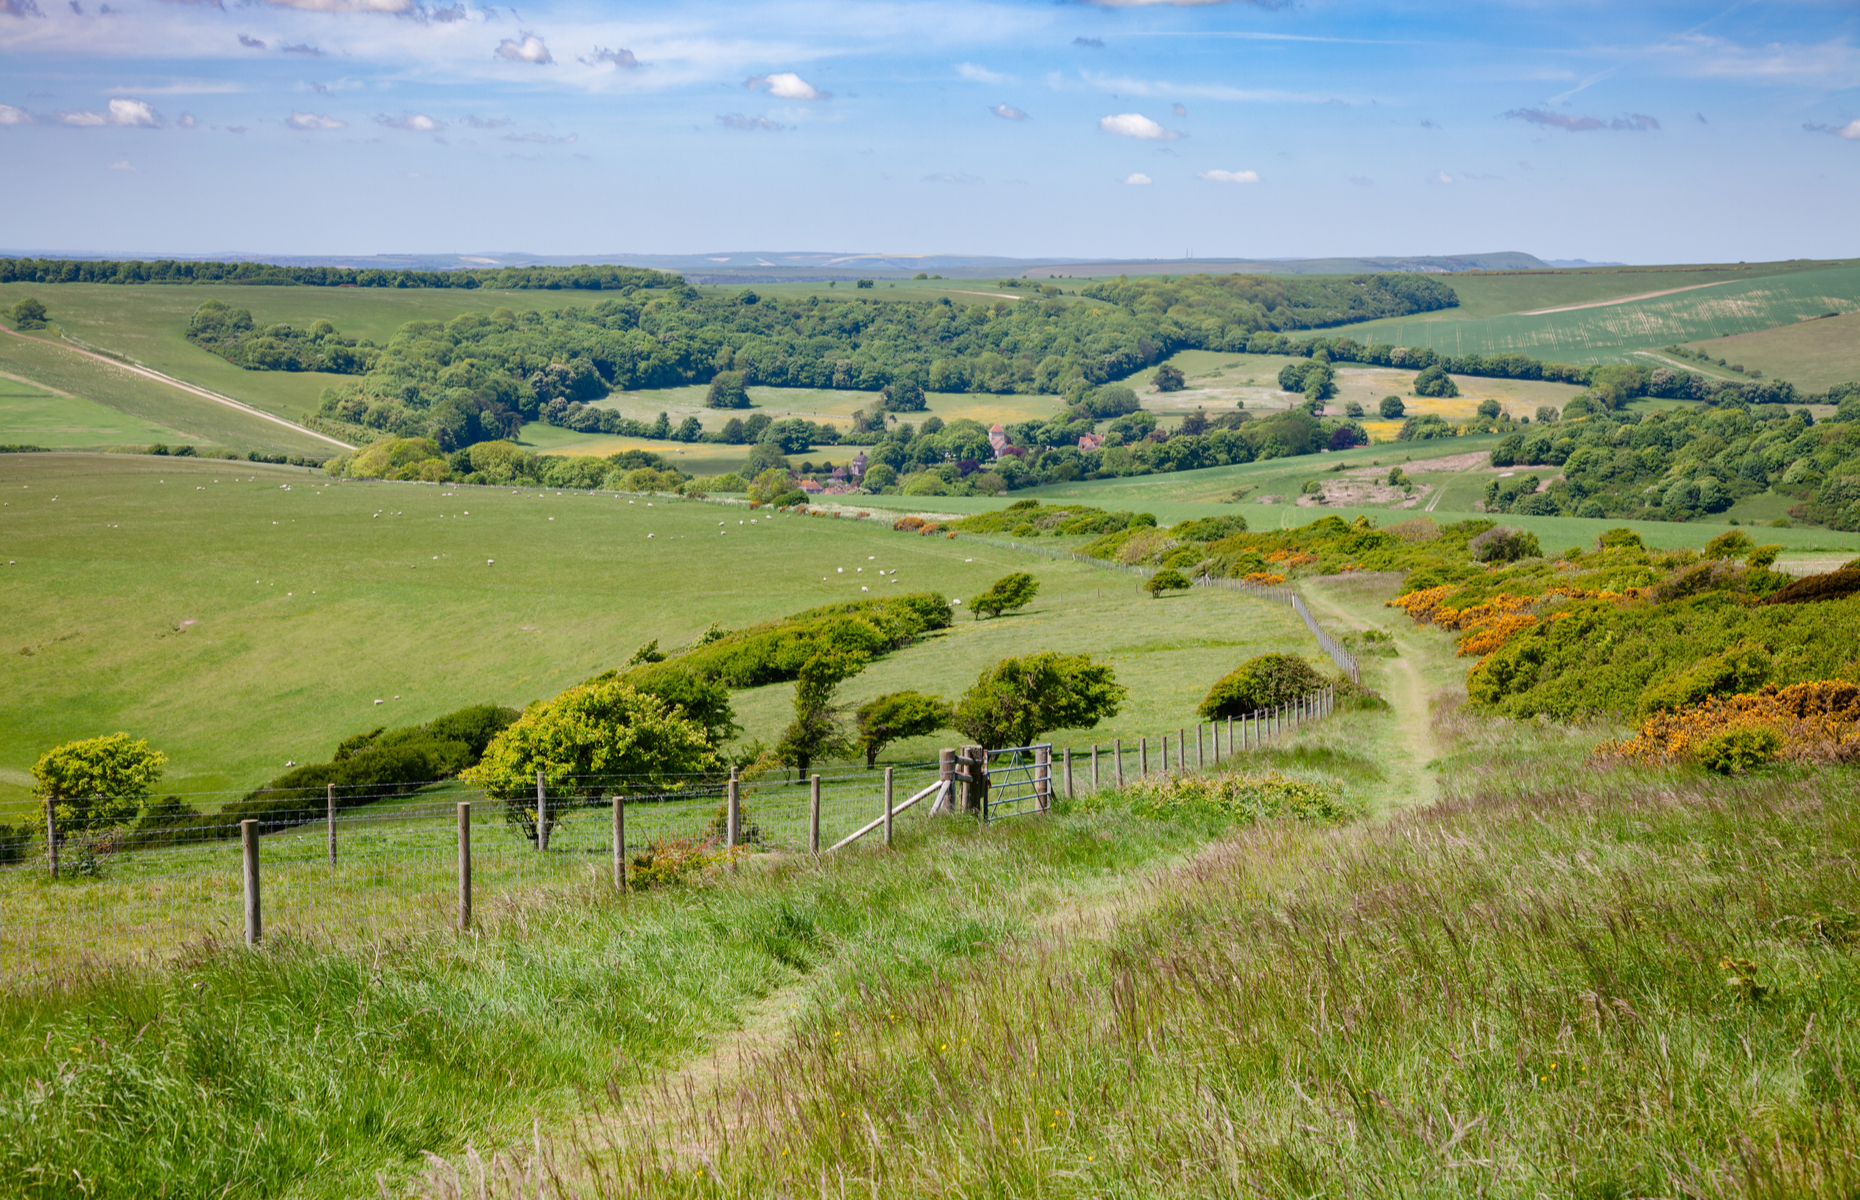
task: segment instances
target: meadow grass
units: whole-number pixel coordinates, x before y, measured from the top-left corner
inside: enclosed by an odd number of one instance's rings
[[[1560,730],[1542,739],[1516,726],[1476,733],[1449,720],[1446,799],[1342,831],[1281,823],[1240,830],[1178,870],[1153,876],[1096,924],[1051,926],[993,949],[934,981],[887,979],[866,985],[694,1098],[620,1098],[555,1142],[510,1149],[485,1170],[458,1155],[428,1172],[427,1196],[520,1195],[511,1179],[548,1178],[553,1196],[881,1194],[888,1196],[1850,1196],[1860,1184],[1860,1131],[1855,1128],[1860,880],[1850,850],[1860,832],[1860,798],[1850,771],[1780,771],[1729,781],[1685,772],[1594,771]]]
[[[752,857],[740,871],[621,899],[601,883],[569,881],[499,893],[482,904],[476,933],[377,938],[357,948],[344,933],[279,934],[254,952],[205,936],[164,969],[102,969],[0,996],[0,1103],[10,1135],[0,1141],[0,1194],[39,1197],[185,1195],[347,1197],[373,1191],[376,1171],[403,1176],[428,1152],[459,1153],[468,1142],[496,1147],[521,1136],[537,1113],[564,1127],[596,1096],[636,1088],[730,1029],[818,1019],[886,980],[930,981],[1014,938],[1026,936],[1059,911],[1115,892],[1147,866],[1191,851],[1206,835],[1196,827],[1136,819],[1108,807],[981,826],[963,817],[913,821],[901,833],[897,852],[863,846],[813,865],[804,855]]]
[[[1058,647],[1108,656],[1132,694],[1124,713],[1088,737],[1132,739],[1183,724],[1211,682],[1262,648],[1314,645],[1289,611],[1247,597],[1210,591],[1153,601],[1129,577],[994,546],[894,533],[878,522],[781,515],[666,497],[336,481],[302,470],[181,459],[33,454],[0,456],[1,605],[8,611],[7,690],[0,698],[0,820],[24,819],[32,763],[53,744],[125,729],[170,755],[163,792],[245,791],[280,773],[287,761],[323,762],[342,738],[379,725],[413,725],[470,703],[526,704],[623,664],[641,644],[682,647],[714,622],[733,629],[837,600],[921,590],[966,600],[1009,571],[1031,570],[1044,592],[1025,613],[978,623],[959,611],[957,628],[882,661],[840,688],[846,704],[905,687],[957,695],[989,661]],[[745,739],[772,743],[788,720],[789,688],[775,687],[737,696]],[[892,748],[890,761],[915,761],[944,742],[929,738]]]
[[[187,435],[169,426],[140,419],[91,400],[43,387],[11,374],[0,374],[0,439],[10,443],[20,443],[50,448],[71,447],[90,449],[121,445],[145,445],[151,441],[184,442]]]

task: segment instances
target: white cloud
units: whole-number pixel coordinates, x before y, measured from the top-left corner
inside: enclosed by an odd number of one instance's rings
[[[108,170],[126,172],[135,172],[136,168],[127,161],[119,161],[109,165]]]
[[[1079,77],[1087,86],[1119,96],[1150,96],[1159,97],[1182,96],[1224,101],[1249,102],[1343,104],[1356,102],[1341,98],[1333,93],[1292,92],[1279,89],[1258,89],[1238,88],[1228,85],[1188,84],[1165,80],[1152,80],[1081,71]]]
[[[1142,173],[1133,173],[1125,178],[1123,181],[1126,185],[1143,186],[1151,185],[1153,181],[1150,177]]]
[[[796,100],[830,100],[832,94],[818,90],[791,71],[763,76],[753,77],[745,81],[745,87],[753,90],[766,88],[770,95],[778,98]]]
[[[424,114],[414,113],[405,113],[397,117],[379,113],[373,118],[376,123],[385,127],[404,130],[412,132],[433,133],[445,128],[443,122]]]
[[[1803,125],[1804,130],[1831,134],[1849,140],[1860,140],[1860,119],[1856,119],[1843,126],[1836,126],[1823,124],[1807,123]]]
[[[1455,182],[1454,177],[1443,171],[1438,171],[1431,182],[1444,185],[1450,185]]]
[[[990,107],[988,111],[1001,118],[1014,121],[1020,121],[1028,119],[1028,114],[1014,106],[1003,104]]]
[[[341,13],[404,13],[414,9],[414,0],[266,0],[274,6],[313,11]]]
[[[978,184],[984,182],[980,177],[965,173],[936,173],[922,176],[922,182],[943,183],[961,185]]]
[[[1012,77],[995,72],[973,63],[964,62],[957,65],[956,70],[959,76],[970,81],[991,84],[1000,84],[1012,81]]]
[[[617,70],[636,70],[642,65],[631,50],[624,47],[609,50],[597,45],[592,56],[579,59],[585,65],[592,66],[604,63],[610,65]]]
[[[543,39],[533,34],[524,33],[517,39],[503,39],[494,52],[495,56],[507,60],[542,65],[552,64],[554,60]]]
[[[1199,178],[1210,182],[1236,184],[1252,184],[1260,182],[1260,178],[1256,171],[1249,170],[1231,171],[1216,169],[1196,173]]]
[[[1101,131],[1139,139],[1167,141],[1178,139],[1184,135],[1166,129],[1154,121],[1140,114],[1127,113],[1103,117],[1098,123]]]
[[[80,127],[94,127],[109,126],[155,128],[162,124],[159,115],[144,101],[126,98],[114,98],[109,101],[106,112],[79,111],[66,111],[58,113],[58,120],[63,124]]]
[[[739,131],[760,132],[778,132],[785,128],[781,124],[765,117],[754,117],[738,113],[717,116],[716,120],[722,127]]]
[[[185,129],[192,129],[198,127],[198,120],[193,114],[183,112],[177,120],[177,127]]]
[[[33,117],[26,111],[10,105],[0,104],[0,126],[19,125],[33,123]]]
[[[1833,86],[1853,86],[1860,81],[1860,49],[1845,40],[1833,40],[1816,44],[1789,44],[1774,42],[1758,47],[1746,47],[1723,38],[1687,33],[1652,49],[1652,55],[1671,64],[1678,74],[1696,77],[1771,80],[1817,80]]]
[[[550,144],[574,144],[578,139],[578,135],[573,134],[560,136],[537,133],[504,135],[502,140],[519,143]]]
[[[346,122],[326,115],[300,111],[294,111],[285,123],[291,129],[303,131],[325,131],[346,128]]]

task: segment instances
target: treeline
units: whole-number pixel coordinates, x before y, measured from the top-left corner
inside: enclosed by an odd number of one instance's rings
[[[1843,398],[1836,421],[1817,423],[1806,409],[1749,408],[1733,405],[1635,415],[1596,411],[1582,419],[1510,434],[1492,451],[1492,463],[1499,467],[1547,466],[1560,476],[1543,485],[1542,475],[1520,474],[1490,483],[1484,503],[1490,512],[1681,521],[1727,510],[1743,498],[1772,491],[1794,500],[1791,517],[1837,529],[1860,530],[1860,388]]]
[[[201,262],[174,260],[132,261],[0,258],[0,283],[198,284],[437,289],[576,290],[625,291],[683,286],[680,276],[647,269],[607,265],[537,266],[429,271],[311,266],[296,267],[254,262]]]

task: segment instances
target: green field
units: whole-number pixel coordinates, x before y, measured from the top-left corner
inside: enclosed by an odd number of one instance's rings
[[[44,388],[11,374],[0,374],[0,440],[49,447],[96,448],[129,444],[141,445],[156,441],[185,442],[190,439],[181,431],[163,424],[138,419],[129,414],[85,398]]]
[[[979,623],[960,616],[955,628],[877,664],[841,689],[847,703],[906,687],[957,695],[989,661],[1037,649],[1085,650],[1110,660],[1133,695],[1123,716],[1080,740],[1158,733],[1186,722],[1209,685],[1244,656],[1309,638],[1287,610],[1216,591],[1152,601],[1128,577],[982,545],[896,534],[877,522],[753,514],[740,506],[600,494],[333,482],[303,470],[131,456],[0,456],[0,536],[6,548],[0,599],[9,613],[9,686],[0,702],[0,799],[8,809],[24,804],[36,755],[62,741],[128,729],[170,754],[169,781],[185,791],[246,790],[281,772],[286,761],[324,761],[342,737],[381,724],[411,724],[486,699],[519,706],[622,664],[645,641],[681,646],[715,621],[734,628],[842,598],[927,589],[966,599],[1009,570],[1034,570],[1044,589],[1024,615]],[[773,741],[788,718],[789,686],[736,694],[745,737]],[[940,745],[935,738],[896,747],[906,759]]]
[[[1518,352],[1547,360],[1581,364],[1625,360],[1638,352],[1668,345],[1783,326],[1833,310],[1846,311],[1860,304],[1860,265],[1841,265],[1700,285],[1708,277],[1689,274],[1647,275],[1647,286],[1628,295],[1678,288],[1694,289],[1648,299],[1545,313],[1516,308],[1477,317],[1470,316],[1483,308],[1523,302],[1520,296],[1413,317],[1393,318],[1325,331],[1329,335],[1346,335],[1365,341],[1431,348],[1449,354]],[[1544,307],[1593,302],[1534,293],[1530,302],[1550,300]]]
[[[1860,312],[1843,307],[1841,316],[1807,320],[1758,331],[1693,343],[1687,347],[1734,364],[1761,370],[1765,376],[1790,380],[1803,388],[1819,390],[1860,378]],[[1738,376],[1711,366],[1695,365],[1690,369],[1709,370],[1735,380]]]

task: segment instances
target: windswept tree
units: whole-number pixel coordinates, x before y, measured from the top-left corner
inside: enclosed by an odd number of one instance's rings
[[[811,657],[799,669],[793,700],[794,716],[777,745],[776,752],[782,761],[796,766],[798,778],[805,779],[813,760],[848,753],[854,748],[844,728],[834,698],[839,684],[863,670],[868,661],[864,656],[840,651],[828,651]]]
[[[1117,715],[1127,694],[1109,665],[1094,663],[1089,656],[1042,652],[1019,658],[1003,659],[985,670],[956,705],[954,726],[975,743],[994,749],[1032,745],[1044,732],[1064,728],[1089,728]]]
[[[1187,591],[1193,584],[1180,570],[1171,568],[1158,571],[1145,582],[1143,589],[1154,598],[1160,598],[1165,591]]]
[[[1016,572],[997,580],[990,588],[970,600],[969,604],[978,621],[985,614],[991,617],[997,617],[1006,611],[1023,607],[1034,599],[1039,589],[1039,584],[1030,573]]]
[[[856,714],[857,736],[860,748],[864,750],[868,769],[875,766],[877,756],[888,743],[906,738],[926,735],[939,729],[951,727],[954,717],[952,707],[940,698],[913,691],[901,691],[877,697],[860,706]]]
[[[491,741],[480,763],[460,776],[483,786],[489,795],[505,802],[506,817],[528,840],[537,841],[539,826],[536,796],[538,771],[548,792],[574,794],[585,804],[597,804],[604,792],[626,789],[663,790],[680,787],[690,774],[713,768],[718,761],[703,727],[660,699],[615,678],[572,687],[551,700],[532,703],[517,721]],[[549,807],[547,828],[558,823],[560,807]]]

